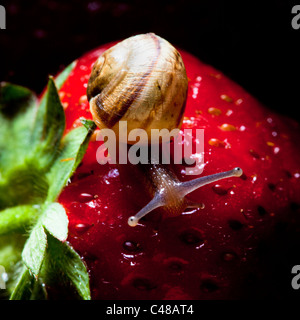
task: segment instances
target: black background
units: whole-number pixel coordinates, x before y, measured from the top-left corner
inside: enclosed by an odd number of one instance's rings
[[[19,0],[7,1],[1,0],[0,4],[5,6],[7,14],[7,30],[0,30],[1,57],[0,81],[8,81],[27,86],[40,94],[46,83],[48,74],[55,74],[65,66],[85,52],[107,42],[122,39],[138,33],[153,32],[167,39],[174,45],[189,51],[204,61],[219,69],[246,89],[270,108],[298,119],[300,76],[299,52],[300,30],[294,30],[291,25],[292,16],[291,9],[298,2],[285,0],[235,1],[227,0],[206,0],[190,1],[186,0],[160,1],[101,1],[93,0],[85,1],[75,0],[71,1],[47,0],[24,1]]]

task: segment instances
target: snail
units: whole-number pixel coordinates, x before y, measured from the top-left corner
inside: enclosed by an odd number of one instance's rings
[[[151,33],[144,35],[140,35],[129,38],[117,44],[103,53],[95,63],[87,86],[87,96],[90,103],[90,109],[95,122],[99,128],[110,128],[116,132],[117,137],[127,139],[126,135],[118,132],[118,121],[127,121],[127,128],[128,132],[134,129],[144,129],[149,137],[152,129],[163,128],[170,130],[181,127],[187,94],[188,81],[184,65],[179,52],[165,40]]]
[[[145,130],[148,136],[152,137],[153,129],[168,129],[168,131],[181,127],[187,98],[188,80],[184,64],[178,51],[166,40],[152,33],[133,36],[126,39],[107,50],[98,58],[93,67],[87,89],[87,95],[90,105],[90,110],[97,126],[101,129],[108,128],[114,131],[120,142],[127,141],[127,133],[119,132],[119,121],[127,121],[127,130],[141,129]],[[142,217],[157,208],[162,207],[168,215],[180,215],[187,207],[204,208],[204,203],[193,203],[187,199],[186,195],[207,184],[229,177],[240,177],[243,173],[242,169],[238,167],[228,171],[197,178],[189,181],[181,182],[172,171],[169,166],[160,164],[156,161],[149,161],[149,164],[139,164],[140,168],[147,179],[152,200],[136,214],[128,218],[128,226],[136,226]],[[147,139],[140,142],[147,144],[151,143]]]

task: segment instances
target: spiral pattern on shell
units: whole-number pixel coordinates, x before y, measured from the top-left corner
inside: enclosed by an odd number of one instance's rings
[[[179,52],[166,40],[152,33],[148,33],[131,37],[115,45],[103,53],[95,63],[88,83],[87,94],[90,105],[90,110],[97,125],[100,129],[105,128],[113,129],[120,137],[118,121],[127,121],[127,133],[134,129],[144,129],[150,138],[152,129],[166,129],[170,131],[181,126],[186,102],[188,83],[185,67]]]

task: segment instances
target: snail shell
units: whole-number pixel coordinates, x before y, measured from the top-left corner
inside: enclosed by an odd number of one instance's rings
[[[109,128],[114,130],[120,141],[127,140],[127,135],[124,136],[125,132],[119,132],[119,121],[127,121],[127,133],[134,129],[144,129],[150,138],[152,129],[166,129],[170,131],[181,126],[186,102],[188,83],[185,67],[178,51],[168,42],[162,38],[152,33],[130,37],[107,50],[101,55],[95,63],[88,83],[87,94],[93,118],[99,128]]]

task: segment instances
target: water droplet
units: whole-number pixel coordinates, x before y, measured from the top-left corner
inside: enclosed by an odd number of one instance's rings
[[[220,97],[221,99],[225,101],[230,103],[233,102],[233,99],[227,95],[226,94],[222,94]]]
[[[83,95],[79,98],[78,103],[81,104],[87,103],[87,96],[85,95]]]
[[[228,117],[232,115],[233,114],[233,110],[229,109],[228,109],[226,113],[226,117],[227,115]]]
[[[236,129],[236,127],[235,126],[230,124],[225,123],[221,125],[220,128],[222,131],[235,131]]]
[[[75,228],[75,231],[77,235],[81,235],[85,233],[90,229],[92,225],[90,224],[83,223],[80,223],[76,224],[74,228]]]
[[[123,247],[126,251],[133,252],[137,252],[141,251],[141,248],[139,243],[132,241],[126,241],[123,243]]]
[[[108,176],[108,177],[113,178],[118,177],[119,176],[119,172],[118,169],[113,169],[109,171]]]
[[[218,139],[214,138],[213,138],[208,141],[209,145],[216,147],[220,147],[224,148],[225,147],[225,143],[222,141]]]
[[[64,110],[68,108],[69,104],[68,102],[63,102],[62,105]]]
[[[195,100],[197,98],[199,90],[198,87],[195,86],[192,90],[193,90],[193,94],[192,96]]]
[[[252,180],[251,182],[253,183],[257,181],[257,175],[255,174],[251,176]]]
[[[219,184],[217,184],[212,187],[212,188],[215,193],[219,195],[225,195],[229,192],[228,191],[226,188]]]
[[[79,196],[78,200],[81,202],[88,202],[93,200],[94,198],[94,196],[88,193],[81,193]]]
[[[208,110],[208,113],[215,116],[218,116],[222,114],[222,111],[219,109],[214,107],[210,107]]]
[[[235,103],[237,105],[241,105],[243,103],[243,99],[241,98],[240,98],[236,100]]]

